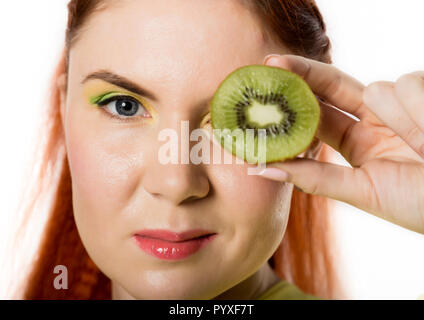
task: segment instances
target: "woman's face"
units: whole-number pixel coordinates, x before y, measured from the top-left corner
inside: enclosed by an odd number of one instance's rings
[[[82,30],[70,53],[69,81],[66,102],[61,107],[66,136],[66,144],[72,179],[74,214],[80,236],[91,258],[112,282],[131,297],[139,299],[212,299],[256,274],[267,262],[281,242],[287,223],[292,187],[286,184],[275,182],[247,173],[248,164],[237,164],[234,157],[231,164],[184,164],[179,157],[178,164],[162,164],[158,156],[165,143],[159,139],[159,133],[166,129],[176,131],[179,153],[188,139],[181,134],[182,121],[189,121],[190,130],[198,128],[208,111],[210,101],[219,84],[230,73],[243,65],[262,64],[265,56],[271,53],[287,51],[270,43],[263,37],[260,22],[238,1],[219,0],[159,1],[129,0],[120,2],[94,14]],[[144,229],[165,229],[176,233],[194,229],[205,229],[217,234],[214,238],[194,254],[174,260],[159,258],[140,249],[135,233]],[[111,101],[102,108],[91,102],[111,92],[132,97],[134,100]],[[125,88],[120,76],[151,93],[143,95],[132,88]],[[124,122],[112,115],[128,118]]]

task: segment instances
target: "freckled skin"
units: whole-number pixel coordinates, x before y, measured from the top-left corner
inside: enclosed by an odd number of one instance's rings
[[[247,175],[247,164],[237,165],[233,157],[233,164],[161,165],[156,157],[162,144],[157,138],[160,131],[167,128],[174,129],[180,136],[180,122],[189,120],[191,129],[197,128],[208,108],[206,99],[212,96],[220,83],[230,73],[242,65],[261,64],[267,54],[288,52],[284,48],[265,41],[262,36],[259,21],[237,1],[219,0],[160,1],[128,0],[94,15],[73,47],[70,56],[69,83],[65,106],[61,108],[65,129],[67,150],[72,177],[74,215],[81,238],[89,254],[102,271],[113,281],[113,298],[160,299],[210,299],[218,297],[237,298],[252,298],[276,282],[276,275],[270,271],[267,262],[282,240],[288,219],[292,189],[290,185]],[[99,108],[89,103],[91,98],[112,86],[98,80],[81,83],[85,76],[100,69],[107,69],[134,81],[155,94],[159,98],[156,102],[145,99],[154,114],[151,122],[143,120],[125,123],[110,118]],[[159,228],[181,231],[194,228],[206,228],[218,233],[218,237],[205,248],[194,255],[181,261],[163,261],[147,255],[134,244],[132,237],[134,232],[146,228]]]

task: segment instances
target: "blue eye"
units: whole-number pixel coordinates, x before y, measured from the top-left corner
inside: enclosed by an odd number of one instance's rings
[[[98,106],[103,108],[111,116],[119,119],[126,120],[129,118],[140,118],[138,117],[147,118],[151,118],[151,116],[144,106],[138,101],[134,98],[130,96],[121,95],[117,95],[101,100],[96,103]]]

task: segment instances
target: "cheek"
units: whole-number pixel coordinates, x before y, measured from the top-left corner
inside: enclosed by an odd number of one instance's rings
[[[143,141],[142,149],[139,141],[133,141],[133,137],[140,133],[109,125],[107,126],[99,113],[92,112],[85,112],[76,106],[74,111],[70,112],[67,120],[66,133],[67,152],[72,178],[73,192],[80,200],[85,202],[91,211],[117,212],[136,187],[138,176],[141,172],[140,168],[144,167],[144,151],[149,149],[147,141]],[[79,119],[86,119],[86,121],[79,121]]]
[[[209,176],[213,185],[219,205],[218,213],[219,219],[225,227],[225,232],[223,238],[225,245],[225,251],[222,258],[228,265],[232,271],[236,268],[240,268],[240,274],[251,274],[262,266],[272,255],[276,251],[282,240],[287,225],[293,186],[289,184],[268,180],[259,176],[247,175],[247,165],[222,165],[220,166],[211,166]]]
[[[133,130],[131,136],[129,131],[122,128],[115,128],[110,125],[106,125],[97,116],[87,112],[78,112],[77,106],[74,112],[69,114],[67,121],[66,134],[67,153],[72,177],[72,191],[75,220],[84,240],[94,242],[96,234],[105,234],[104,230],[115,230],[102,237],[103,243],[113,243],[113,237],[128,233],[124,228],[128,223],[130,216],[122,214],[139,182],[139,177],[145,166],[144,150],[148,150],[150,146],[145,146],[150,140],[143,141],[143,146],[140,146],[140,141],[135,141],[129,137],[141,134]],[[87,121],[77,121],[83,118]]]
[[[116,206],[124,200],[131,182],[131,175],[134,165],[131,159],[118,153],[108,153],[105,149],[105,144],[101,141],[97,140],[94,142],[87,139],[78,139],[78,137],[68,137],[68,155],[73,183],[73,190],[78,197],[97,207],[94,211],[104,208],[116,209]]]
[[[223,217],[234,229],[238,229],[237,233],[243,234],[249,239],[256,238],[255,236],[262,236],[271,240],[277,238],[282,238],[287,222],[288,218],[293,187],[286,183],[277,182],[265,179],[259,176],[247,175],[247,165],[224,165],[217,167],[212,167],[211,170],[216,171],[209,176],[213,177],[217,195],[222,200],[222,207],[225,208],[225,217]]]

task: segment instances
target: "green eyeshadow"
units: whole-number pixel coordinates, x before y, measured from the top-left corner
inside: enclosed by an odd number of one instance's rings
[[[111,92],[104,94],[90,98],[90,103],[93,104],[98,104],[114,96],[119,95],[119,93],[117,92]]]

